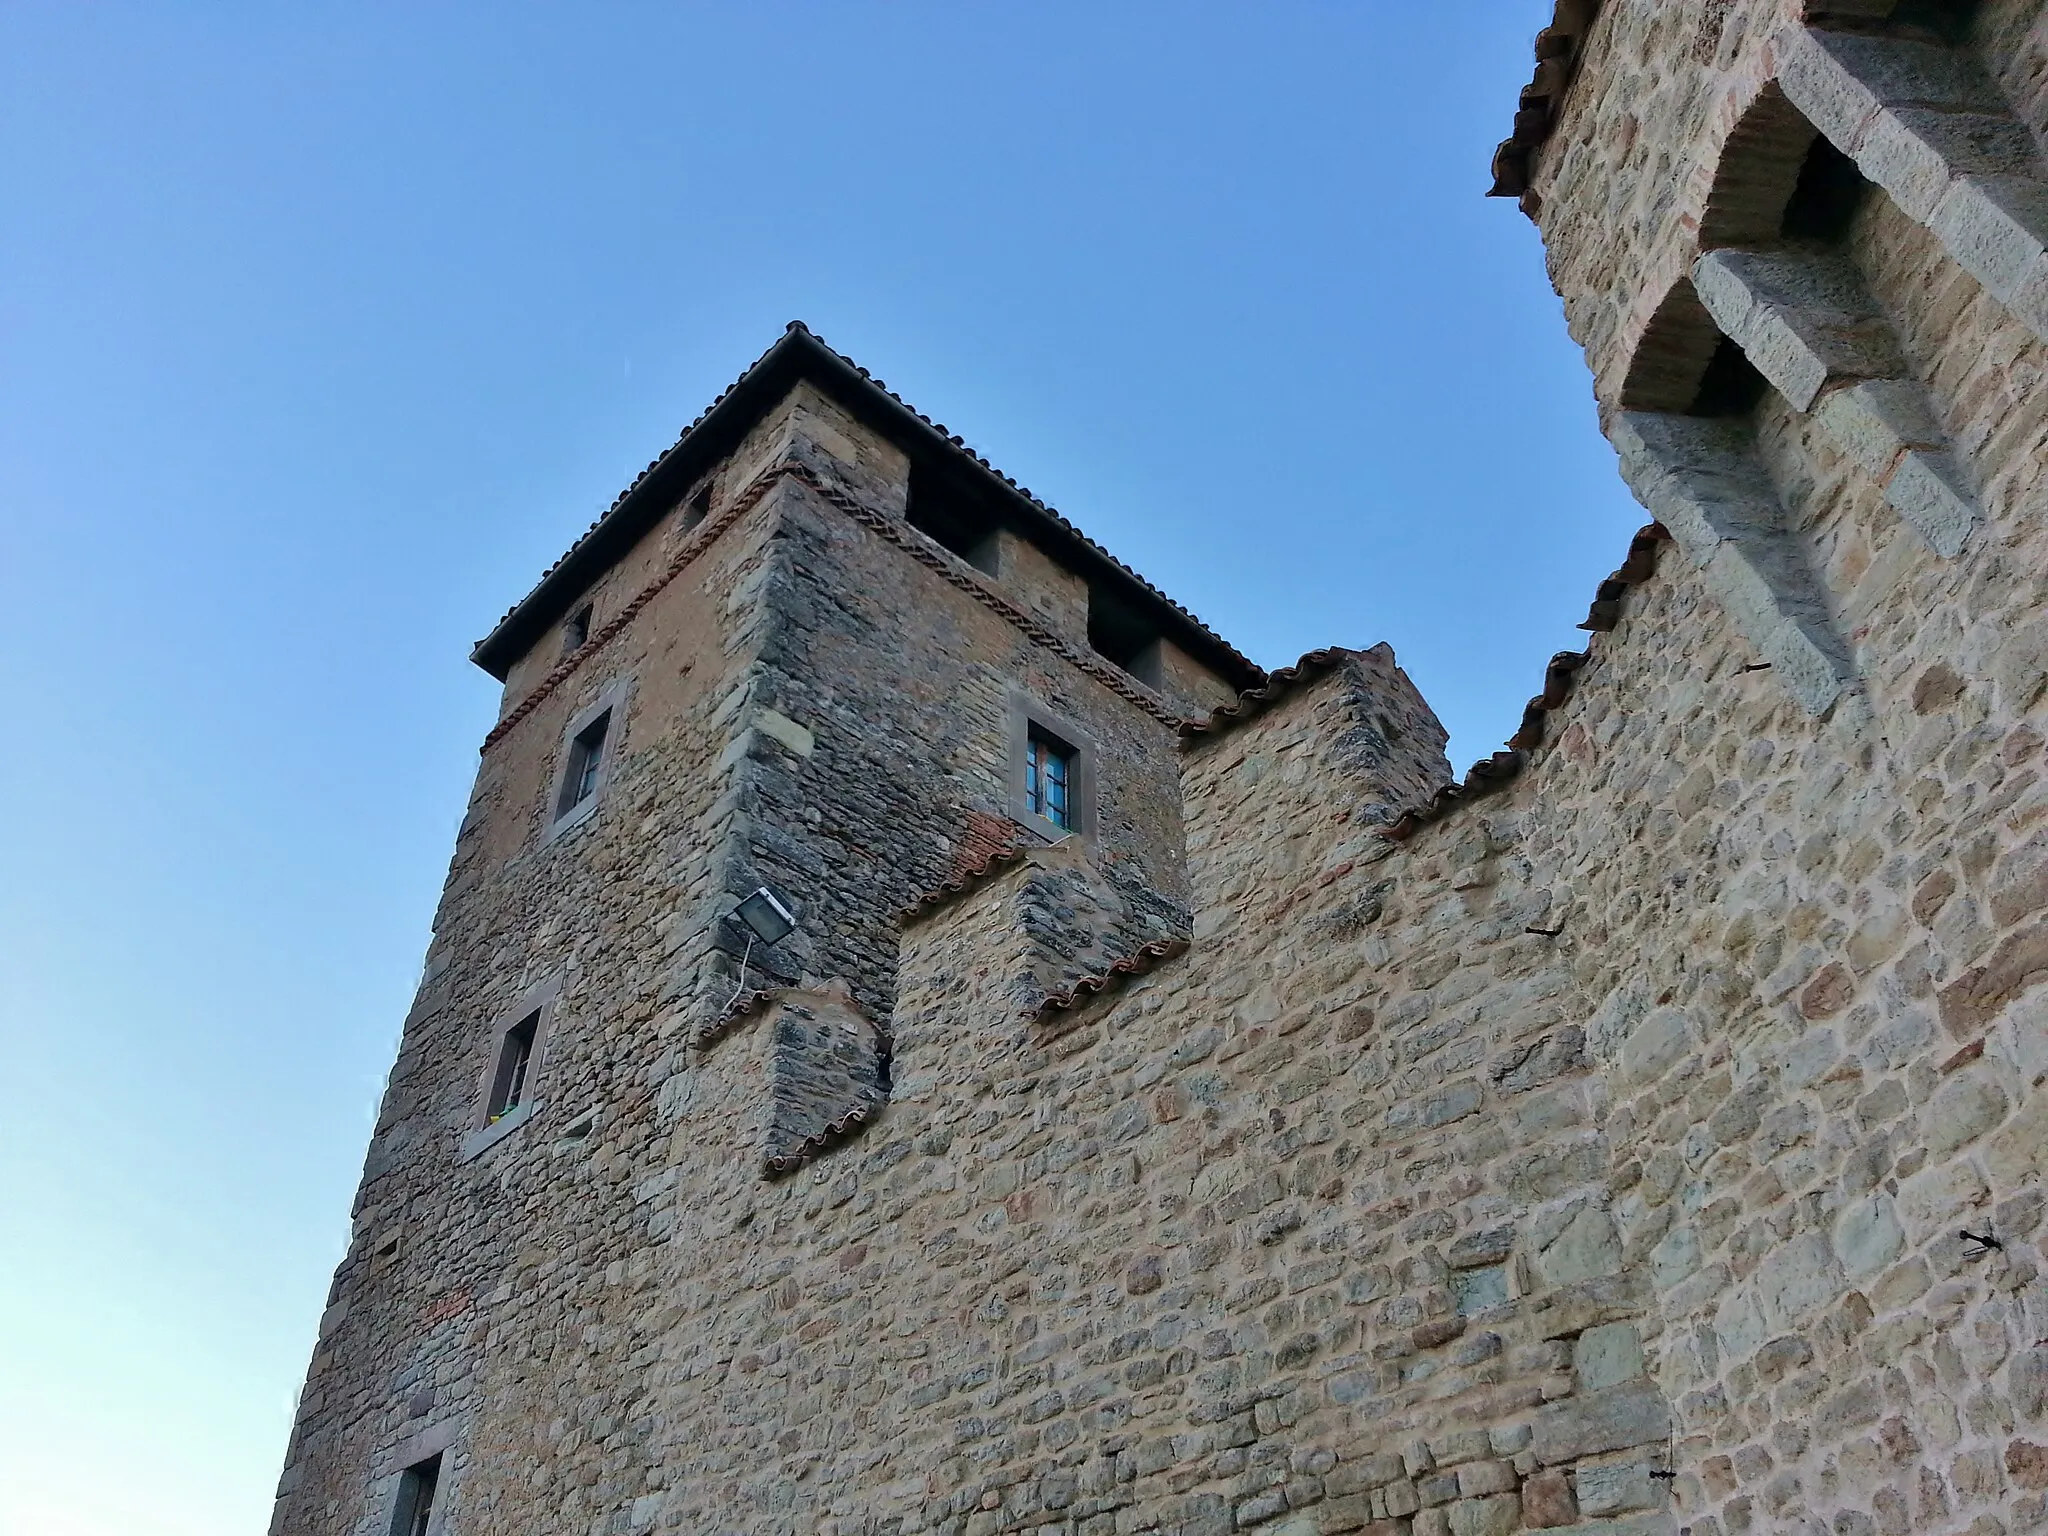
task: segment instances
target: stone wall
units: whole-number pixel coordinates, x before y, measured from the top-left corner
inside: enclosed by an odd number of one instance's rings
[[[2039,0],[1957,8],[1878,0],[1608,0],[1533,175],[1549,259],[1630,482],[1658,517],[1596,603],[1589,653],[1555,659],[1513,745],[1452,791],[1440,727],[1386,650],[1318,652],[1211,715],[1217,683],[1170,644],[1120,670],[1087,649],[1087,583],[1008,531],[984,570],[910,527],[908,455],[820,390],[790,392],[597,584],[594,636],[566,657],[550,635],[512,667],[378,1127],[279,1495],[278,1532],[386,1536],[397,1472],[439,1450],[444,1531],[1033,1536],[1789,1532],[2009,1535],[2048,1527],[2048,1100],[2048,615],[2044,615],[2048,167],[2035,164],[2048,46]],[[1083,837],[1028,847],[1011,789],[1021,709],[1086,739],[1096,796]],[[596,812],[558,831],[550,800],[567,733],[603,698],[619,712]],[[536,1006],[545,1022],[531,1103],[490,1126],[477,1099],[501,1031]],[[748,959],[720,914],[763,879],[798,900],[800,934]]]
[[[495,1501],[478,1461],[519,1416],[495,1425],[485,1406],[489,1364],[529,1303],[550,1319],[582,1280],[577,1254],[621,1258],[641,1242],[644,1187],[670,1166],[666,1142],[613,1155],[613,1139],[690,1099],[690,1067],[727,1026],[727,1007],[751,987],[829,979],[849,1000],[824,1011],[785,998],[752,1036],[778,1041],[747,1120],[718,1135],[718,1153],[792,1165],[855,1129],[886,1097],[898,912],[951,875],[1031,836],[1012,819],[1010,732],[1028,709],[1049,712],[1086,743],[1093,798],[1083,835],[1095,898],[1074,959],[1183,935],[1188,926],[1171,699],[1017,617],[1021,599],[903,523],[908,464],[902,452],[808,385],[790,393],[588,592],[590,637],[578,648],[553,629],[509,669],[505,710],[489,737],[448,878],[423,978],[367,1156],[351,1246],[337,1273],[281,1483],[277,1529],[373,1531],[388,1518],[399,1471],[445,1443],[442,1500]],[[501,1035],[541,993],[551,1001],[524,1104],[490,1125],[481,1113]],[[574,817],[556,817],[568,738],[604,702],[613,706],[599,794]],[[764,880],[795,901],[803,926],[780,946],[751,949],[723,913]],[[1215,680],[1187,665],[1173,686],[1213,692]],[[844,1040],[840,1015],[865,1032]],[[1075,924],[1056,903],[1051,926]]]
[[[734,896],[767,879],[811,904],[803,929],[766,961],[792,982],[801,973],[848,978],[865,1005],[882,1015],[891,1007],[896,913],[943,882],[981,817],[1014,818],[1012,737],[1034,709],[1081,738],[1093,794],[1082,836],[1116,895],[1118,934],[1131,945],[1186,931],[1188,920],[1173,739],[1178,714],[1162,696],[1147,713],[1043,644],[983,598],[1028,600],[892,517],[859,523],[819,491],[847,488],[846,474],[789,482],[779,495],[773,543],[759,596],[766,641],[747,682],[747,707],[793,722],[797,731],[756,732],[739,780],[749,832],[730,869]],[[838,411],[833,438],[847,444],[872,442],[873,434]],[[822,399],[809,406],[815,418],[832,408]],[[892,498],[900,507],[904,482],[899,473]]]

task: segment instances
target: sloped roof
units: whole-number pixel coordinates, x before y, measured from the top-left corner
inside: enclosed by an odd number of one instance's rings
[[[861,367],[823,342],[800,321],[791,321],[784,334],[658,456],[473,650],[472,661],[502,681],[515,661],[607,570],[676,504],[700,476],[733,450],[751,428],[799,382],[809,382],[922,464],[970,484],[1018,532],[1071,571],[1114,591],[1119,600],[1237,688],[1254,688],[1266,680],[1263,670],[1051,507],[968,448],[960,437],[918,412]]]

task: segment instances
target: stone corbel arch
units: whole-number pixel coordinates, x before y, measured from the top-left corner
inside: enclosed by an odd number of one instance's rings
[[[1786,216],[1820,135],[1778,81],[1761,91],[1729,136],[1700,220],[1701,255],[1692,269],[1692,291],[1715,325],[1796,410],[1811,414],[1834,443],[1876,483],[1888,504],[1939,556],[1959,554],[1979,516],[1973,488],[1888,318],[1846,249],[1815,239],[1786,238]]]
[[[1813,715],[1824,714],[1855,681],[1849,650],[1832,626],[1823,596],[1791,529],[1783,503],[1756,449],[1753,424],[1747,416],[1703,414],[1714,406],[1705,387],[1726,339],[1688,277],[1673,283],[1642,335],[1624,378],[1619,409],[1607,424],[1624,480],[1695,565],[1725,612],[1796,700]]]
[[[1752,246],[1776,241],[1817,131],[1774,80],[1765,84],[1724,139],[1712,184],[1699,217],[1698,245],[1704,251],[1726,246]]]
[[[1908,215],[1934,233],[1955,261],[2037,335],[2048,341],[2048,166],[2030,130],[2010,110],[1999,87],[1966,50],[1944,44],[1793,24],[1775,39],[1779,87],[1785,99]]]
[[[1625,371],[1619,399],[1621,411],[1689,412],[1693,407],[1705,375],[1722,337],[1716,322],[1699,299],[1689,276],[1681,276],[1671,285],[1642,332]]]

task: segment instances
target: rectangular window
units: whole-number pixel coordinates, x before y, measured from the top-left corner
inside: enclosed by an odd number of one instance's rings
[[[596,791],[610,717],[607,709],[573,738],[557,816],[565,815],[590,797]]]
[[[708,480],[687,499],[683,506],[680,528],[683,533],[687,533],[702,524],[710,511],[713,487],[712,482]]]
[[[1063,830],[1072,830],[1071,789],[1073,759],[1072,750],[1035,726],[1027,734],[1026,800],[1029,811]]]
[[[566,656],[576,651],[588,642],[592,625],[593,605],[585,604],[564,622],[563,631],[562,654]]]
[[[486,1124],[494,1124],[524,1102],[541,1013],[537,1010],[506,1031],[502,1039],[487,1108]]]
[[[441,1469],[441,1456],[438,1454],[404,1471],[402,1476],[391,1536],[428,1536]]]

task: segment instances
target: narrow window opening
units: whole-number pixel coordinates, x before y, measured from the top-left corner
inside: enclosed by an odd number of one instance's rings
[[[441,1470],[442,1457],[438,1454],[404,1471],[402,1478],[391,1536],[428,1536]]]
[[[561,1140],[578,1141],[589,1139],[596,1127],[598,1118],[598,1110],[594,1108],[584,1112],[562,1128],[560,1134]]]
[[[1156,687],[1159,668],[1158,631],[1142,616],[1124,603],[1114,591],[1092,585],[1089,592],[1088,639],[1092,650],[1137,679]]]
[[[572,739],[557,815],[564,815],[591,797],[597,788],[610,717],[607,709]]]
[[[1166,665],[1163,640],[1155,638],[1136,651],[1121,664],[1129,675],[1157,691],[1164,692],[1166,684]]]
[[[1909,35],[1912,31],[1922,31],[1947,44],[1959,44],[1966,40],[1980,7],[1980,0],[1904,0],[1893,9],[1889,19],[1891,30]]]
[[[1063,830],[1073,831],[1072,796],[1074,753],[1071,747],[1034,725],[1027,734],[1026,801],[1029,811]]]
[[[905,520],[935,542],[989,575],[996,575],[999,556],[998,526],[993,516],[972,497],[935,487],[928,476],[913,469]]]
[[[587,603],[570,615],[563,625],[562,654],[566,656],[579,649],[588,642],[592,625],[593,605]]]
[[[494,1124],[519,1107],[525,1100],[540,1016],[536,1010],[508,1030],[502,1038],[487,1107],[486,1124]]]
[[[692,493],[683,505],[679,530],[687,534],[704,522],[710,510],[712,497],[712,483],[708,480]]]

